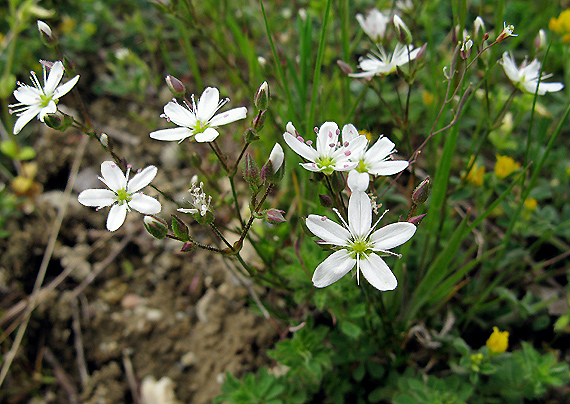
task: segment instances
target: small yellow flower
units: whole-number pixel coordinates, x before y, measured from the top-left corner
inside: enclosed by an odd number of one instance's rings
[[[422,93],[422,100],[424,104],[424,105],[428,106],[433,104],[435,96],[434,98],[434,96],[431,92],[427,91],[424,90]]]
[[[549,25],[549,29],[562,36],[562,41],[565,43],[570,43],[570,9],[565,9],[567,10],[562,11],[558,18],[551,18]]]
[[[515,171],[519,169],[521,166],[519,163],[515,162],[513,158],[506,156],[502,156],[496,155],[497,161],[495,165],[495,175],[499,178],[505,178]]]
[[[471,365],[471,369],[476,372],[478,372],[480,371],[480,367],[483,361],[483,355],[482,353],[478,353],[476,354],[472,354],[470,357]]]
[[[474,163],[472,167],[467,176],[463,175],[462,179],[463,177],[468,182],[475,186],[482,186],[485,172],[485,167],[481,165],[480,167],[478,163]],[[471,156],[469,163],[467,166],[468,168],[473,162],[475,156]]]
[[[534,198],[527,198],[526,200],[525,198],[524,204],[525,210],[529,211],[530,212],[534,211],[537,207],[538,204],[536,199]]]
[[[366,136],[366,137],[368,141],[372,141],[372,134],[368,131],[364,129],[358,131],[359,134],[362,135]]]
[[[508,347],[508,343],[509,331],[499,331],[498,327],[493,327],[493,332],[486,342],[486,345],[491,354],[495,354],[494,355],[502,353],[506,351]]]

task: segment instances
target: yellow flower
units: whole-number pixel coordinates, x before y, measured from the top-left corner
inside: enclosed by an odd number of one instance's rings
[[[549,25],[549,29],[562,36],[563,43],[570,43],[570,9],[566,9],[560,13],[559,18],[551,18]]]
[[[493,327],[493,332],[486,342],[486,345],[491,354],[498,354],[502,353],[506,351],[508,347],[508,343],[509,331],[499,331],[498,327]]]
[[[364,129],[358,131],[359,134],[362,135],[367,136],[365,137],[369,140],[367,141],[372,141],[372,134],[368,131]]]
[[[525,198],[524,204],[525,210],[529,211],[530,212],[534,211],[537,207],[537,200],[534,198],[527,198],[526,200]]]
[[[500,178],[505,178],[513,172],[517,170],[521,167],[519,163],[515,162],[511,157],[506,156],[502,156],[496,155],[497,161],[495,165],[495,175]]]
[[[467,176],[463,175],[462,177],[468,182],[475,186],[482,186],[485,172],[484,166],[479,166],[479,163],[474,163],[472,167]],[[468,168],[473,162],[475,156],[471,156],[469,163],[467,166]]]

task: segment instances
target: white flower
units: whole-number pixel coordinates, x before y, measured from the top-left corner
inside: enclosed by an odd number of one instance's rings
[[[189,190],[191,197],[190,204],[195,208],[180,208],[176,210],[183,213],[187,213],[192,214],[199,213],[203,218],[209,210],[211,213],[211,203],[212,197],[205,194],[203,190],[203,182],[199,182],[201,183],[197,187],[198,177],[193,175],[192,180],[191,187]]]
[[[377,253],[389,255],[396,255],[389,250],[406,242],[413,236],[416,230],[416,226],[407,222],[401,222],[390,224],[374,231],[376,226],[382,217],[372,226],[372,208],[370,198],[363,192],[353,192],[349,200],[348,215],[348,225],[337,212],[337,214],[343,223],[344,227],[323,216],[315,215],[309,215],[306,221],[306,225],[312,233],[321,239],[324,244],[330,244],[341,248],[332,254],[316,268],[312,280],[315,286],[320,288],[325,287],[337,281],[352,269],[357,264],[357,280],[358,284],[360,271],[372,286],[382,291],[395,289],[397,285],[397,280],[387,265]]]
[[[511,56],[510,57],[508,52],[504,52],[502,59],[500,61],[507,76],[515,86],[523,91],[533,94],[536,92],[540,95],[543,95],[548,92],[556,92],[562,90],[564,86],[561,82],[550,83],[546,83],[542,80],[546,79],[552,76],[552,74],[543,75],[539,86],[538,82],[539,72],[541,68],[541,64],[536,58],[527,66],[526,61],[522,63],[519,69]]]
[[[49,74],[46,78],[46,63],[43,64],[44,86],[42,87],[37,78],[35,72],[31,72],[31,79],[34,87],[20,83],[19,86],[14,92],[14,96],[20,103],[9,105],[10,108],[19,108],[9,112],[17,114],[18,118],[14,126],[13,133],[17,135],[27,123],[37,115],[42,123],[46,114],[56,112],[58,99],[68,93],[78,81],[79,74],[64,84],[58,86],[63,76],[64,68],[61,61],[56,61],[51,66]]]
[[[377,42],[384,38],[385,33],[387,25],[391,19],[387,16],[386,16],[380,11],[376,9],[371,9],[367,14],[365,19],[361,14],[357,14],[356,18],[364,32],[375,42]]]
[[[371,77],[377,75],[394,73],[398,67],[403,65],[416,58],[421,49],[421,48],[414,49],[413,45],[403,45],[398,42],[393,53],[388,55],[383,47],[384,46],[378,46],[379,52],[378,54],[368,54],[367,58],[360,60],[359,67],[363,72],[348,74],[352,77]]]
[[[51,29],[48,24],[47,25],[44,21],[38,20],[37,21],[37,26],[40,33],[44,35],[50,39],[52,39],[52,33]]]
[[[217,111],[229,101],[229,97],[220,101],[219,92],[217,88],[209,87],[204,90],[196,105],[193,94],[191,98],[193,105],[188,105],[185,101],[183,106],[179,104],[174,100],[165,105],[163,117],[179,126],[178,128],[163,129],[150,133],[150,137],[154,139],[168,141],[182,141],[187,138],[194,136],[195,142],[210,142],[214,140],[219,136],[219,132],[215,128],[219,126],[227,124],[245,118],[247,113],[247,108],[243,107],[235,108],[225,112],[215,115]]]
[[[407,168],[409,164],[406,160],[392,160],[391,156],[395,151],[395,144],[386,137],[382,136],[366,151],[366,144],[361,149],[353,149],[350,159],[358,163],[354,171],[371,174],[376,176],[380,175],[384,176],[396,174]],[[342,134],[342,138],[343,142],[351,142],[359,136],[357,129],[352,124],[348,124],[343,127]],[[364,186],[364,178],[368,179],[368,176],[360,176],[360,184]],[[361,189],[360,185],[356,188]]]
[[[100,209],[104,207],[111,206],[108,216],[106,226],[109,231],[115,231],[123,224],[126,217],[127,212],[133,209],[145,215],[160,213],[161,207],[159,201],[138,191],[150,184],[157,173],[157,168],[151,165],[136,174],[129,180],[130,166],[125,176],[120,168],[113,161],[106,161],[101,164],[101,169],[102,177],[98,177],[109,189],[90,189],[82,191],[78,197],[79,202],[86,206],[96,207]]]
[[[284,153],[282,148],[280,144],[276,143],[270,154],[269,159],[267,159],[271,161],[274,175],[277,171],[278,171],[282,164],[284,160]]]
[[[317,146],[316,151],[312,146],[312,141],[305,142],[303,138],[298,133],[290,122],[287,125],[287,132],[284,133],[284,141],[298,154],[311,163],[300,163],[303,167],[310,171],[319,172],[329,175],[336,171],[349,171],[355,168],[358,163],[349,160],[353,150],[360,150],[366,143],[366,137],[360,135],[349,141],[339,144],[339,137],[340,131],[336,123],[332,122],[325,122],[318,131],[317,136]]]

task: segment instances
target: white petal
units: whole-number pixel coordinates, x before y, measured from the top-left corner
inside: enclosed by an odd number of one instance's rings
[[[351,236],[347,229],[333,221],[323,216],[315,215],[309,215],[306,221],[307,228],[316,236],[328,244],[343,246],[347,246],[347,241]]]
[[[313,148],[307,145],[288,132],[285,132],[283,135],[285,141],[289,146],[292,150],[307,160],[314,162],[317,156],[317,151]]]
[[[41,110],[40,106],[32,105],[26,111],[21,112],[17,120],[14,125],[13,134],[18,134],[25,125],[32,119],[37,115],[38,115]]]
[[[80,75],[76,75],[76,76],[62,85],[61,85],[55,89],[53,96],[56,100],[68,93],[75,85],[79,79]]]
[[[106,224],[107,229],[112,232],[117,230],[124,222],[126,217],[127,211],[127,204],[116,204],[111,207],[109,212]]]
[[[397,286],[397,279],[384,261],[377,254],[371,254],[365,259],[360,259],[360,270],[369,283],[377,289],[381,291],[394,290]]]
[[[113,191],[117,191],[123,188],[126,188],[127,182],[126,178],[121,169],[117,166],[115,162],[111,161],[106,161],[101,164],[101,170],[103,179],[105,184]]]
[[[247,107],[239,107],[220,113],[213,117],[210,121],[210,125],[215,127],[227,124],[238,120],[243,119],[247,116]]]
[[[161,210],[161,205],[159,201],[154,198],[141,193],[139,193],[132,195],[132,199],[128,202],[128,206],[133,209],[143,214],[158,214]]]
[[[353,268],[356,262],[355,258],[351,258],[346,249],[342,249],[332,254],[316,268],[312,279],[313,283],[316,287],[321,288],[328,286],[341,278]]]
[[[280,144],[276,143],[273,148],[268,159],[271,160],[273,171],[275,173],[278,171],[282,164],[284,159],[284,153],[282,148]]]
[[[349,142],[356,138],[359,134],[357,130],[353,124],[348,124],[343,127],[342,132],[342,141],[343,143],[348,141]]]
[[[44,93],[49,96],[52,95],[57,86],[62,79],[64,70],[63,65],[61,61],[57,61],[53,63],[53,64],[50,70],[46,83],[44,83]]]
[[[54,100],[50,100],[47,105],[41,109],[38,115],[39,120],[44,123],[44,119],[47,114],[49,114],[57,112],[57,108],[56,104]]]
[[[556,92],[561,91],[564,87],[563,83],[557,82],[551,83],[541,82],[539,86],[539,89],[538,94],[541,95],[545,94],[547,92]],[[532,86],[535,88],[536,90],[536,86]]]
[[[320,156],[330,156],[337,146],[338,138],[338,125],[333,122],[325,122],[320,128],[317,135],[317,154]]]
[[[166,141],[181,141],[193,135],[193,131],[186,127],[176,127],[178,128],[173,128],[158,130],[150,133],[150,137],[157,140]]]
[[[192,112],[186,108],[175,102],[170,101],[164,107],[164,113],[168,118],[172,122],[179,126],[191,128],[195,127],[197,122],[196,118]]]
[[[115,201],[115,193],[107,189],[88,189],[81,192],[78,196],[78,200],[81,204],[85,206],[96,207],[104,207],[112,205]]]
[[[405,243],[413,236],[416,230],[416,226],[411,223],[405,222],[398,222],[382,227],[370,235],[370,240],[373,244],[372,250],[377,251],[385,251]]]
[[[147,167],[135,175],[128,181],[127,190],[130,193],[134,193],[149,185],[152,180],[153,180],[157,173],[157,168],[152,165]]]
[[[361,173],[355,170],[349,172],[347,180],[347,184],[349,188],[352,192],[366,192],[369,185],[369,174],[365,172],[366,173]]]
[[[513,82],[516,83],[520,80],[519,71],[518,67],[516,65],[513,60],[509,55],[510,54],[506,51],[505,51],[502,58],[501,62],[504,70],[509,79]]]
[[[377,161],[379,160],[383,160],[391,154],[394,150],[395,144],[386,137],[380,137],[373,146],[370,147],[366,154],[367,160],[369,162]]]
[[[323,171],[323,167],[318,166],[316,163],[300,163],[301,166],[306,169],[313,172],[318,172]]]
[[[210,142],[214,140],[219,136],[219,132],[215,129],[210,127],[205,130],[205,131],[201,133],[197,133],[194,138],[196,142]]]
[[[372,208],[370,199],[366,193],[362,192],[353,192],[350,197],[349,201],[348,212],[349,227],[352,234],[356,236],[365,236],[370,230],[372,223]]]
[[[375,164],[370,166],[369,170],[368,170],[370,174],[377,175],[387,176],[388,175],[392,175],[400,172],[407,168],[409,164],[408,161],[402,160],[390,160],[386,161],[381,161]]]
[[[31,105],[39,103],[41,92],[33,87],[31,87],[26,85],[22,85],[17,89],[13,92],[15,98],[22,104]]]
[[[198,102],[197,107],[196,115],[198,120],[202,122],[206,122],[210,120],[217,110],[220,98],[219,97],[219,89],[212,87],[207,87],[202,94]]]

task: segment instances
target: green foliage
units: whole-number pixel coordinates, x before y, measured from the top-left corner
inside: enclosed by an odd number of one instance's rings
[[[266,367],[259,369],[257,375],[248,372],[241,381],[229,373],[226,374],[226,379],[222,388],[223,393],[216,398],[213,402],[229,402],[233,404],[276,404],[295,403],[295,401],[283,401],[283,393],[285,388],[282,384],[282,378],[277,378],[269,373]]]

